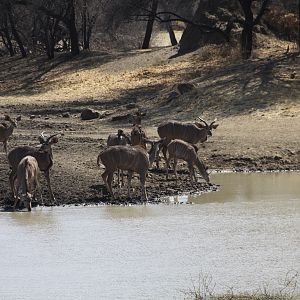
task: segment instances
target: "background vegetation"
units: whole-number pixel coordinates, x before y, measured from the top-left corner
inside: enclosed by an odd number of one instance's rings
[[[283,39],[299,43],[299,26],[300,0],[204,0],[200,1],[194,0],[138,0],[52,0],[0,0],[0,55],[7,55],[14,56],[20,54],[23,58],[30,54],[45,55],[52,60],[57,52],[69,52],[76,57],[82,50],[136,49],[140,48],[147,49],[150,45],[152,32],[162,30],[169,33],[170,43],[175,46],[178,42],[174,33],[174,29],[184,30],[180,44],[178,55],[183,54],[208,44],[228,44],[232,47],[239,46],[243,58],[248,59],[251,55],[253,46],[255,42],[253,33],[259,32],[268,35],[275,35]]]

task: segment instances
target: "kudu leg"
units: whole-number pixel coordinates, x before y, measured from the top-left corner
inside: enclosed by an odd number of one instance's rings
[[[175,158],[174,157],[173,168],[175,176],[176,183],[176,185],[178,180],[177,171],[177,159]]]
[[[141,200],[144,201],[148,201],[147,193],[146,190],[145,186],[146,178],[146,174],[142,173],[143,174],[140,174],[141,191]]]
[[[124,172],[125,171],[121,170],[121,185],[123,188],[124,184]]]
[[[131,182],[133,174],[133,172],[129,171],[128,172],[128,176],[127,174],[128,178],[127,176],[128,184],[128,188],[127,186],[128,190],[128,198],[131,198]]]
[[[18,193],[17,193],[14,203],[13,207],[13,211],[15,211],[17,206],[18,206],[18,205],[20,201],[19,196],[18,198]]]
[[[44,173],[47,183],[48,189],[50,197],[51,203],[52,205],[53,203],[57,204],[56,200],[53,194],[51,187],[50,176],[49,171],[48,171],[44,172]]]
[[[9,180],[11,189],[13,196],[14,199],[18,198],[16,196],[17,192],[15,186],[16,175],[12,170],[9,176]]]
[[[115,199],[115,197],[112,189],[113,173],[109,173],[107,177],[107,183],[108,189],[110,193],[111,194],[113,199]]]
[[[167,158],[166,163],[166,180],[168,180],[168,175],[170,164],[171,157],[169,155],[169,158]]]
[[[120,186],[120,169],[118,169],[117,172],[117,183],[119,189]]]
[[[165,164],[167,160],[167,146],[163,145],[162,149],[163,157],[164,155]]]
[[[108,176],[108,172],[105,170],[103,174],[101,175],[104,183],[105,183],[105,185],[108,191],[112,196],[113,197],[114,197],[113,194],[111,187],[110,185],[109,187],[107,180]]]
[[[197,183],[197,179],[194,167],[192,169],[193,175],[195,182],[196,183]]]
[[[3,143],[3,147],[6,154],[6,157],[8,153],[7,152],[7,141],[4,141]]]
[[[27,195],[27,202],[26,200],[27,203],[26,204],[28,212],[31,212],[32,207],[31,204],[31,199],[29,195]]]
[[[195,176],[194,169],[192,165],[188,165],[189,173],[190,180],[192,185],[194,185],[194,180]]]
[[[157,150],[155,159],[156,161],[156,168],[159,169],[159,155],[162,145],[159,145]]]

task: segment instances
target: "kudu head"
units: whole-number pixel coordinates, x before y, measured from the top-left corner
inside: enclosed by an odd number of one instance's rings
[[[164,142],[165,138],[158,141],[151,141],[147,139],[145,139],[145,143],[149,143],[151,146],[151,147],[148,153],[149,157],[150,167],[151,168],[154,161],[155,161],[157,152],[158,151],[158,147]]]
[[[143,131],[141,126],[139,125],[134,125],[131,131],[131,142],[132,146],[139,145],[145,148],[146,150],[146,145],[145,141],[146,139],[146,135],[144,131]]]
[[[217,128],[219,125],[220,124],[215,124],[217,120],[216,118],[213,122],[212,122],[209,124],[204,120],[199,117],[197,118],[203,123],[195,122],[195,124],[198,128],[202,128],[206,130],[207,136],[212,136],[212,130]]]
[[[124,138],[127,144],[131,145],[131,139],[129,134],[124,132],[122,129],[118,129],[117,135],[118,137],[118,139],[120,139]]]
[[[21,122],[21,116],[19,116],[14,120],[9,117],[11,116],[5,115],[4,116],[4,120],[10,122],[10,123],[14,128],[17,127],[17,124],[20,120]]]
[[[211,185],[210,183],[209,174],[211,173],[208,173],[208,167],[206,167],[202,161],[198,158],[196,164],[197,167],[201,175],[206,182],[210,185]]]
[[[52,156],[52,150],[51,145],[57,143],[58,141],[58,136],[60,136],[60,134],[55,134],[51,135],[48,137],[45,136],[44,132],[42,132],[38,139],[39,139],[40,145],[37,147],[39,148],[38,151],[42,152],[46,152],[50,154],[51,158]]]

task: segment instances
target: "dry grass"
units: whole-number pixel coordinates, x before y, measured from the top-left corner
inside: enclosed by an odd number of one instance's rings
[[[195,91],[186,95],[182,95],[168,106],[171,113],[175,113],[174,108],[192,108],[195,115],[212,112],[224,116],[254,112],[267,114],[278,113],[298,114],[300,110],[300,77],[299,56],[284,54],[287,46],[292,44],[257,35],[257,44],[263,46],[262,51],[254,50],[254,59],[244,62],[240,57],[238,49],[227,46],[218,46],[208,45],[191,54],[172,59],[168,58],[176,53],[176,49],[169,47],[159,49],[143,50],[115,53],[101,53],[97,52],[83,53],[77,59],[71,59],[63,55],[58,57],[53,61],[48,61],[42,58],[13,59],[1,58],[0,63],[3,70],[0,75],[0,101],[2,105],[16,104],[45,105],[52,103],[56,105],[77,101],[90,103],[94,101],[111,103],[115,100],[129,102],[142,103],[143,107],[150,109],[165,106],[168,91],[175,85],[182,82],[192,82],[196,87]],[[295,78],[291,78],[292,74],[296,74]]]
[[[200,274],[198,280],[197,285],[193,284],[193,287],[187,291],[184,291],[183,293],[186,300],[252,300],[288,300],[299,299],[300,295],[296,293],[298,275],[298,272],[294,271],[290,271],[286,273],[285,277],[280,285],[277,290],[272,290],[265,285],[261,288],[252,292],[242,293],[235,293],[231,287],[230,291],[222,295],[217,295],[214,291],[216,285],[213,281],[212,276]]]

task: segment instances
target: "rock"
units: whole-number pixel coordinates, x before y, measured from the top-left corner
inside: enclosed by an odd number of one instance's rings
[[[111,114],[109,111],[100,111],[99,114],[99,118],[102,119],[106,117]]]
[[[70,113],[68,112],[66,112],[62,114],[62,117],[66,118],[70,118]]]
[[[113,122],[118,121],[123,121],[130,120],[132,115],[130,114],[127,114],[123,115],[118,115],[111,118],[112,123]]]
[[[177,89],[178,91],[181,95],[189,92],[195,89],[195,86],[193,84],[187,83],[182,83],[177,85]]]
[[[296,75],[296,72],[295,71],[291,73],[290,76],[291,79],[295,79]]]
[[[82,120],[88,120],[95,119],[99,117],[99,112],[95,111],[91,109],[87,108],[82,111],[80,116]]]
[[[172,91],[166,95],[166,103],[169,103],[176,99],[179,95],[177,91]]]
[[[137,104],[135,103],[129,103],[126,105],[126,109],[130,110],[129,109],[137,108]]]
[[[31,119],[35,119],[37,117],[34,115],[30,115],[29,119],[30,118]]]

